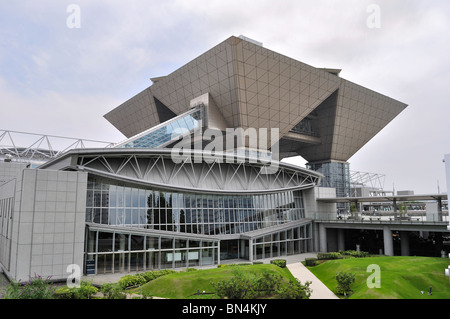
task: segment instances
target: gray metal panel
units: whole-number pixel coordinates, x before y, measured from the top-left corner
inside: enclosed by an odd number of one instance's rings
[[[319,111],[321,117],[317,122],[320,133],[320,144],[314,145],[306,144],[301,141],[290,140],[286,151],[281,155],[297,153],[310,161],[331,160],[346,161],[354,154],[405,108],[405,104],[341,78],[337,74],[326,69],[316,68],[237,37],[230,37],[224,41],[170,74],[157,80],[153,85],[104,116],[127,136],[131,136],[159,123],[152,96],[156,97],[177,115],[188,110],[190,101],[208,92],[229,128],[279,128],[281,140],[297,124],[313,111]],[[328,100],[337,89],[337,101]],[[278,142],[271,138],[271,144]]]

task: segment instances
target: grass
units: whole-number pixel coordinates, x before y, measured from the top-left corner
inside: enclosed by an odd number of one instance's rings
[[[224,267],[222,268],[216,268],[199,270],[187,272],[183,271],[163,276],[152,281],[142,286],[143,291],[155,296],[172,299],[189,299],[193,298],[212,299],[218,297],[212,293],[213,289],[211,283],[233,277],[232,271],[233,267]],[[252,274],[260,274],[267,272],[279,274],[283,277],[283,282],[287,283],[290,280],[294,280],[294,278],[287,268],[281,268],[272,264],[259,264],[253,265],[239,266],[247,273]],[[198,289],[201,292],[205,291],[208,294],[197,296],[195,295]],[[138,288],[130,292],[140,293],[140,289]]]
[[[380,257],[354,258],[334,260],[327,261],[319,265],[307,268],[317,277],[331,290],[334,292],[337,284],[335,277],[336,273],[341,272],[350,272],[355,274],[355,282],[352,287],[354,292],[348,299],[450,299],[450,283],[449,278],[445,276],[444,272],[450,264],[450,259],[426,257],[402,257]],[[380,268],[381,282],[381,288],[369,288],[366,282],[369,276],[373,274],[372,272],[367,272],[367,267],[372,264],[377,264]],[[428,296],[428,292],[430,285],[432,288],[432,295]],[[424,294],[420,293],[424,290]]]

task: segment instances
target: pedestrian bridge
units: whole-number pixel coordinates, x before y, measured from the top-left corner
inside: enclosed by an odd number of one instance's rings
[[[409,195],[366,197],[322,198],[317,198],[317,202],[328,203],[347,203],[354,204],[355,211],[342,213],[338,215],[336,212],[319,212],[311,213],[310,217],[314,220],[316,234],[315,239],[316,249],[323,252],[331,251],[328,246],[332,246],[338,250],[355,249],[355,247],[345,247],[345,230],[349,229],[358,230],[371,230],[382,231],[382,238],[384,255],[394,256],[393,239],[393,234],[399,234],[401,241],[401,255],[409,255],[409,240],[408,232],[427,232],[440,233],[446,237],[450,231],[448,210],[442,209],[445,205],[443,201],[447,201],[447,194],[431,194],[429,195]],[[388,211],[365,211],[362,209],[363,205],[370,206],[371,203],[392,203],[392,210]],[[422,202],[426,204],[426,210],[411,210],[399,209],[399,203],[407,203]]]

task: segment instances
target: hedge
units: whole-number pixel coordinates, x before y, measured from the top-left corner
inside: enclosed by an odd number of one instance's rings
[[[136,274],[132,275],[126,275],[120,278],[119,282],[118,282],[120,286],[124,289],[135,286],[143,285],[144,284],[159,277],[176,272],[175,270],[167,269],[162,269],[164,270],[150,271]]]
[[[275,259],[270,261],[271,264],[274,264],[282,268],[285,268],[286,266],[286,260],[284,259]]]
[[[317,255],[317,259],[322,260],[329,260],[342,258],[342,255],[338,252],[330,252],[328,253],[318,253]]]
[[[315,266],[316,262],[319,259],[315,258],[305,258],[305,262],[306,266]]]
[[[347,255],[358,258],[368,257],[369,255],[369,253],[368,252],[360,251],[350,250],[342,251],[342,250],[338,252],[343,255]]]

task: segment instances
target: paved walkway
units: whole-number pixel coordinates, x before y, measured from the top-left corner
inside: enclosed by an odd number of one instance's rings
[[[294,277],[295,277],[303,284],[308,281],[312,281],[310,287],[312,291],[310,299],[340,299],[327,287],[310,271],[300,262],[295,263],[287,264],[287,267]]]

